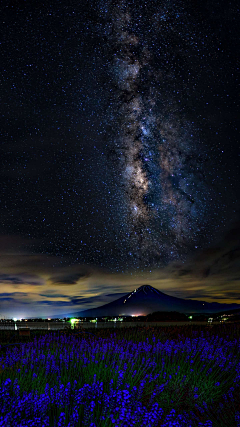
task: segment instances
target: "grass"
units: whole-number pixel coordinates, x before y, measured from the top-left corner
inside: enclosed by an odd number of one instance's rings
[[[240,324],[208,326],[207,327],[191,325],[184,326],[144,327],[130,327],[118,329],[93,329],[89,332],[68,330],[62,331],[31,331],[31,338],[19,337],[17,331],[0,331],[0,344],[23,343],[0,347],[0,426],[9,427],[84,427],[161,427],[240,427],[240,389],[239,385],[240,373]]]

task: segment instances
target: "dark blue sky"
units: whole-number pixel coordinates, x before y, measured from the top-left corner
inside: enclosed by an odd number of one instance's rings
[[[179,292],[178,272],[196,258],[201,260],[201,270],[213,272],[211,263],[228,253],[234,253],[234,266],[227,261],[227,270],[217,270],[223,283],[223,291],[199,283],[205,275],[191,269],[191,280],[185,277],[184,288],[190,295],[195,285],[197,293],[203,285],[208,298],[237,299],[236,288],[240,275],[237,271],[238,243],[229,239],[232,229],[239,233],[239,62],[239,10],[237,2],[162,2],[109,1],[105,2],[40,2],[36,5],[29,1],[4,2],[1,11],[3,33],[1,67],[1,114],[0,225],[2,309],[7,311],[16,303],[22,313],[29,310],[29,301],[34,302],[41,312],[53,309],[55,313],[78,304],[104,299],[105,294],[117,292],[123,286],[123,293],[131,291],[132,276],[140,286],[155,277],[164,278],[164,289]],[[158,288],[163,285],[161,280],[150,285]],[[56,273],[57,283],[52,278]]]

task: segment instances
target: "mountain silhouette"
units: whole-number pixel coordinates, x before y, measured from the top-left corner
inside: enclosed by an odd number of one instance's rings
[[[223,304],[215,302],[211,303],[203,301],[188,300],[170,296],[149,285],[142,285],[133,291],[118,299],[107,304],[105,304],[99,307],[62,315],[55,315],[51,318],[70,317],[90,317],[119,316],[146,315],[158,311],[176,311],[182,313],[217,313],[222,310],[227,310],[240,309],[240,305],[235,303],[231,304]]]

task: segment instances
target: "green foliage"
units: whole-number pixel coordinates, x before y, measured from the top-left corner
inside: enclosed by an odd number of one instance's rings
[[[51,331],[52,338],[48,347],[41,351],[48,359],[53,356],[56,366],[60,367],[60,378],[56,377],[58,373],[50,369],[47,374],[44,361],[39,362],[31,369],[30,362],[26,362],[25,366],[18,364],[12,368],[5,368],[1,373],[1,382],[8,378],[13,381],[17,376],[20,390],[27,392],[34,390],[39,395],[44,392],[47,382],[50,388],[56,386],[56,381],[60,382],[66,386],[77,378],[77,390],[85,384],[92,384],[95,378],[104,384],[104,391],[109,393],[109,379],[113,380],[113,388],[117,388],[119,379],[119,372],[125,368],[123,384],[128,384],[130,393],[136,386],[138,390],[144,377],[147,380],[140,400],[145,406],[150,408],[150,400],[156,386],[166,385],[161,393],[156,395],[154,402],[158,402],[161,408],[167,412],[173,407],[178,413],[193,411],[197,420],[193,427],[210,418],[213,422],[213,427],[226,427],[230,420],[234,426],[235,398],[231,399],[232,409],[226,409],[226,404],[222,396],[227,393],[233,382],[235,372],[234,368],[239,362],[239,356],[237,344],[231,348],[226,358],[233,361],[231,371],[225,371],[224,366],[220,367],[213,355],[217,353],[218,342],[222,339],[231,341],[240,339],[240,327],[225,324],[203,327],[199,325],[153,327],[149,325],[145,327],[135,327],[91,329],[89,334],[83,330]],[[130,349],[138,343],[145,343],[153,349],[158,340],[163,344],[173,341],[177,345],[182,341],[183,351],[173,351],[169,354],[162,352],[158,352],[153,355],[151,350],[138,354],[127,361],[123,355],[109,351],[104,356],[99,349],[99,338],[107,340],[111,338],[114,343],[121,344],[123,349]],[[0,343],[7,342],[32,342],[50,332],[31,330],[31,337],[18,337],[18,331],[0,331]],[[199,337],[206,338],[210,344],[215,342],[215,347],[203,357],[201,352],[184,350],[184,344]],[[78,338],[79,342],[84,339],[89,345],[81,356],[74,350],[73,337]],[[68,368],[63,364],[60,357],[65,349],[68,354],[72,353],[72,358]],[[55,342],[61,335],[66,337],[68,345],[60,345]],[[196,404],[202,408],[205,403],[208,408],[203,416],[198,410]],[[55,407],[50,410],[52,417],[56,417],[60,409]],[[151,376],[159,374],[157,380],[151,381]],[[26,358],[32,353],[29,349],[26,353]],[[155,366],[151,365],[151,360],[156,362]],[[88,363],[84,363],[83,358],[88,359]],[[37,379],[33,376],[37,372]],[[198,396],[195,400],[194,395]]]

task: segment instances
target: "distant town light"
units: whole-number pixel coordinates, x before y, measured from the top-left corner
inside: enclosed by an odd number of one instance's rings
[[[16,323],[17,319],[17,318],[13,318],[13,319]]]
[[[51,318],[48,318],[48,320],[51,320]]]

